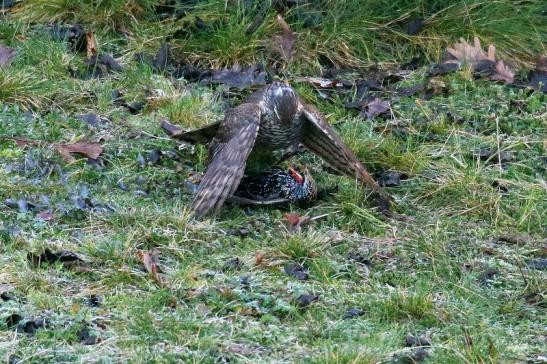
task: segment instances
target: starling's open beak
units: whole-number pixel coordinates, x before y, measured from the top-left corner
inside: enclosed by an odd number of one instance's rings
[[[294,178],[297,183],[302,184],[304,183],[304,179],[294,168],[290,167],[289,167],[289,172],[293,178]]]

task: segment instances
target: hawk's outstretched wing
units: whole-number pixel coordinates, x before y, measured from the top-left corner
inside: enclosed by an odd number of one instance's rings
[[[191,208],[195,217],[199,217],[219,209],[227,198],[235,192],[243,175],[247,159],[255,143],[260,123],[260,107],[256,104],[245,103],[228,111],[220,125],[213,141],[215,146],[210,157],[211,161],[199,186]]]
[[[302,134],[301,141],[307,149],[316,154],[336,170],[351,177],[355,177],[365,184],[365,185],[384,198],[390,199],[388,195],[383,191],[371,175],[367,171],[351,150],[346,146],[338,135],[328,123],[317,109],[310,105],[302,103],[304,107],[303,109],[304,129]]]
[[[188,131],[184,131],[176,133],[172,133],[171,137],[175,139],[182,140],[186,142],[193,143],[205,144],[211,141],[215,137],[219,130],[221,125],[222,121],[217,121],[217,122],[207,125],[198,129]]]

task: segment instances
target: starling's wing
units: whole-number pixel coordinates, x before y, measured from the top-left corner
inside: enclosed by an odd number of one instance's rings
[[[221,125],[222,121],[219,121],[212,124],[207,125],[201,128],[185,132],[171,134],[171,137],[175,139],[182,140],[186,142],[193,143],[205,144],[211,141],[216,135]]]
[[[226,114],[215,137],[215,146],[212,157],[205,174],[199,186],[191,208],[195,217],[199,217],[220,208],[228,196],[234,193],[239,184],[244,172],[247,158],[251,151],[256,139],[260,122],[260,109],[258,105],[246,103],[230,110]]]
[[[280,197],[272,199],[273,198],[267,199],[261,199],[249,198],[236,195],[233,195],[228,197],[226,201],[230,203],[233,203],[245,206],[253,205],[260,206],[277,206],[286,205],[290,204],[290,200],[287,198]]]
[[[385,198],[390,198],[383,191],[350,149],[346,146],[337,134],[320,113],[320,112],[311,105],[303,104],[303,110],[304,128],[301,139],[302,143],[306,148],[319,156],[333,168],[338,171],[352,177],[355,177],[365,184],[370,188]]]

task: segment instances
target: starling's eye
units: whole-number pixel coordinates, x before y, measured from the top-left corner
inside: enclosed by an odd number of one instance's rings
[[[295,168],[289,167],[289,171],[291,175],[297,183],[302,184],[304,183],[304,178],[294,169]]]

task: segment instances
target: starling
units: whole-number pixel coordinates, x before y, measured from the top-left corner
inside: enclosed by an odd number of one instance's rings
[[[195,217],[200,217],[208,213],[217,211],[223,204],[227,198],[235,193],[244,174],[247,160],[250,154],[265,151],[296,149],[300,142],[306,148],[320,157],[334,169],[364,183],[384,200],[392,200],[382,190],[353,153],[345,144],[316,108],[303,102],[287,82],[275,81],[250,95],[242,104],[227,111],[223,120],[192,131],[174,134],[173,138],[195,143],[208,143],[209,161],[206,171],[193,201],[191,209]]]
[[[291,166],[287,171],[279,168],[272,168],[256,175],[244,176],[234,194],[228,197],[227,201],[245,205],[263,205],[280,206],[292,203],[303,203],[314,199],[317,195],[317,187],[315,181],[306,168],[302,174]]]

